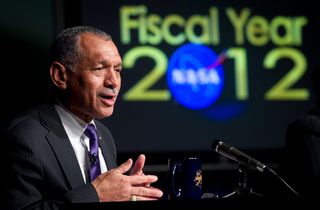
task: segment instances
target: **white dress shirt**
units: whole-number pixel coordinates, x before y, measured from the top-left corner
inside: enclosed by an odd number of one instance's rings
[[[84,133],[87,124],[82,120],[78,117],[73,114],[69,111],[60,103],[54,105],[59,115],[62,122],[63,126],[72,145],[82,173],[84,181],[87,182],[88,178],[88,171],[90,164],[88,152],[90,149],[89,139]],[[107,167],[100,148],[99,146],[99,157],[101,173],[107,172]],[[95,123],[93,121],[90,123]]]

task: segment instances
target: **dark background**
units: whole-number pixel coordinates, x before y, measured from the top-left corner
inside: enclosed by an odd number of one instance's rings
[[[141,151],[147,155],[146,173],[156,173],[160,178],[158,185],[166,191],[167,187],[167,164],[168,158],[179,156],[200,156],[203,161],[204,190],[212,192],[222,193],[229,192],[237,185],[237,165],[220,156],[211,150],[211,144],[213,140],[218,138],[233,145],[277,170],[284,145],[285,130],[288,123],[305,113],[312,105],[314,98],[314,92],[310,82],[310,74],[314,67],[318,65],[319,47],[319,19],[315,5],[308,2],[277,1],[276,4],[266,1],[109,1],[90,1],[34,0],[30,1],[16,0],[4,0],[0,2],[1,46],[2,52],[1,65],[2,80],[1,85],[2,94],[1,107],[1,124],[5,123],[9,118],[39,102],[47,95],[49,65],[47,59],[50,45],[57,33],[69,26],[84,24],[92,25],[100,28],[111,34],[123,55],[138,42],[127,45],[121,43],[119,28],[119,7],[123,4],[143,4],[148,6],[148,13],[153,13],[166,15],[174,13],[182,14],[187,17],[193,14],[207,14],[209,5],[221,8],[231,7],[236,8],[250,7],[252,15],[261,15],[268,19],[277,15],[290,16],[296,16],[303,15],[309,18],[309,22],[303,33],[304,37],[302,46],[297,47],[306,57],[308,65],[306,72],[294,86],[298,88],[306,88],[310,90],[310,98],[305,101],[267,101],[262,99],[262,93],[278,80],[284,76],[291,64],[284,63],[272,71],[264,69],[255,61],[261,59],[273,46],[269,45],[258,48],[245,44],[248,54],[250,97],[246,103],[246,110],[238,116],[232,119],[223,121],[209,120],[203,117],[202,113],[186,109],[173,100],[162,102],[128,102],[119,97],[113,116],[103,121],[111,130],[117,143],[119,154],[119,163],[130,157],[135,158]],[[141,71],[146,71],[145,65],[150,66],[147,60],[127,71],[124,68],[122,94],[141,77]],[[252,171],[252,180],[254,187],[261,188],[261,192],[282,184]],[[233,47],[234,43],[229,42],[231,32],[221,24],[222,42],[219,46],[210,46],[219,52],[225,47]],[[178,46],[174,47],[163,43],[159,48],[166,52],[168,59]],[[227,92],[218,103],[223,104],[234,100],[230,95],[234,93],[226,88]],[[226,63],[226,69],[231,67],[232,63]],[[163,80],[159,87],[164,88],[165,84]]]

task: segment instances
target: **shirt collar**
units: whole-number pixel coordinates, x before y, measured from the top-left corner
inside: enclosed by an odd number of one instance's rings
[[[82,120],[78,117],[72,113],[58,100],[57,99],[57,104],[56,102],[55,107],[59,115],[63,125],[66,131],[69,138],[72,139],[76,139],[80,138],[83,134],[87,125],[87,123]],[[93,119],[90,123],[94,124],[95,128],[96,126]]]

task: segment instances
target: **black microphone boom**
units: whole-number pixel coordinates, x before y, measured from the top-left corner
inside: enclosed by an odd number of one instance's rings
[[[222,155],[228,158],[237,162],[242,165],[247,166],[251,168],[256,169],[259,171],[263,172],[266,170],[270,170],[267,166],[255,159],[242,152],[234,147],[227,144],[219,140],[215,140],[212,145],[212,149]]]
[[[242,165],[255,169],[256,169],[261,172],[266,172],[270,173],[274,175],[292,191],[295,195],[299,195],[289,184],[272,169],[268,167],[264,164],[257,160],[251,157],[237,149],[219,140],[215,140],[212,144],[212,149],[218,153],[228,158],[237,162]]]

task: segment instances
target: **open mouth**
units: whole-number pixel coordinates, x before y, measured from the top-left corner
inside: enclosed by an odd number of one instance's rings
[[[101,97],[105,99],[108,99],[109,100],[114,98],[116,96],[106,95],[102,95]]]
[[[101,98],[103,103],[109,106],[113,105],[116,99],[116,94],[101,94],[100,97]]]

